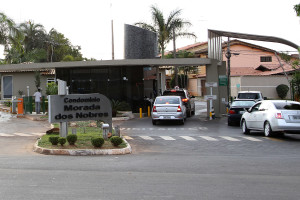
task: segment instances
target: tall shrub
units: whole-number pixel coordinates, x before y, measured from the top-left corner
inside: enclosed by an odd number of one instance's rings
[[[287,94],[289,90],[289,87],[288,86],[284,84],[281,84],[277,86],[276,89],[278,96],[282,99],[286,98]]]

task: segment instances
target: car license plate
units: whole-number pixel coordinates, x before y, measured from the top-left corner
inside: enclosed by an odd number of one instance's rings
[[[239,111],[240,114],[244,114],[246,112],[244,111]]]
[[[164,116],[164,119],[171,119],[171,117],[169,116]]]
[[[294,115],[293,118],[295,120],[300,120],[300,116],[296,115],[298,116]]]

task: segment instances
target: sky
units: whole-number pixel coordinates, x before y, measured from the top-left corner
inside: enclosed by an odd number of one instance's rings
[[[74,46],[80,45],[83,57],[90,58],[94,58],[98,60],[110,60],[112,57],[111,21],[113,18],[114,28],[115,59],[124,59],[124,24],[133,24],[137,22],[141,22],[152,23],[150,8],[151,5],[156,5],[163,13],[166,18],[171,11],[178,9],[182,10],[180,17],[192,23],[192,26],[188,28],[187,32],[193,32],[197,37],[196,39],[190,38],[176,38],[176,47],[178,48],[198,42],[203,42],[207,41],[207,30],[211,29],[235,32],[279,37],[300,45],[300,17],[296,16],[293,6],[300,3],[300,0],[200,0],[190,0],[188,1],[176,0],[77,0],[0,0],[0,10],[17,23],[21,23],[30,20],[37,24],[42,24],[48,33],[52,28],[65,35]],[[247,42],[259,45],[279,51],[294,51],[296,50],[288,46],[265,42],[260,42],[247,40]],[[172,44],[167,46],[167,50],[173,50]],[[3,58],[2,53],[0,48],[0,57]],[[222,39],[227,42],[227,37]]]

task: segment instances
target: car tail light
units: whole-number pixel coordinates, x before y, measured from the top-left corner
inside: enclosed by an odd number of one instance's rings
[[[157,112],[156,107],[157,106],[153,106],[153,112]]]
[[[171,92],[176,92],[176,90],[171,90]]]
[[[177,111],[178,112],[182,112],[182,110],[180,106],[178,106]]]
[[[188,102],[188,100],[189,99],[186,98],[182,99],[182,102]]]
[[[280,113],[276,113],[275,116],[277,119],[283,119],[283,115]]]
[[[229,114],[235,114],[237,113],[233,110],[229,110]]]

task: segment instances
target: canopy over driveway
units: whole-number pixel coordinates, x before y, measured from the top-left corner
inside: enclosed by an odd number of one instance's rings
[[[273,42],[287,45],[294,48],[298,50],[300,46],[294,43],[284,39],[272,36],[267,36],[250,34],[242,33],[231,32],[218,30],[213,30],[209,29],[208,32],[208,39],[209,37],[208,46],[208,57],[213,59],[222,60],[222,46],[221,42],[222,42],[221,38],[222,36],[231,38],[235,38],[253,40],[258,41]]]

